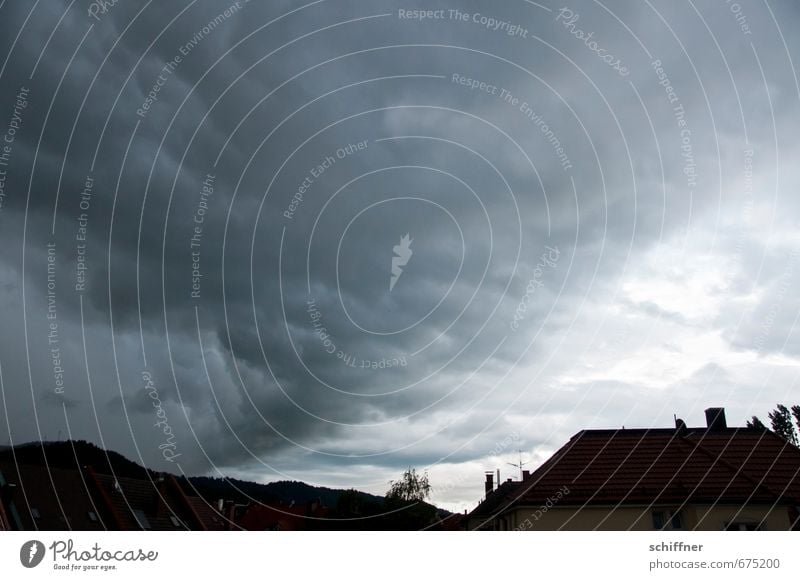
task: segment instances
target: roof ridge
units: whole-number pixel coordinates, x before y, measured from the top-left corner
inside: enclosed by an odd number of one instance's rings
[[[792,451],[789,452],[799,456],[800,456],[800,447],[796,446],[790,442],[783,438],[773,431],[769,429],[765,429],[765,432],[782,443],[784,448],[788,448]]]

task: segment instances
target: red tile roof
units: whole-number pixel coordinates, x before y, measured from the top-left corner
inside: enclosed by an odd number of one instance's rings
[[[94,474],[98,495],[102,498],[107,510],[113,516],[117,529],[134,530],[144,529],[157,530],[222,530],[226,529],[225,523],[212,507],[199,497],[186,495],[173,475],[166,475],[154,480],[137,479],[111,476],[103,474]]]
[[[207,530],[223,531],[236,526],[220,513],[204,499],[200,497],[187,495],[186,498],[192,506],[194,512]]]
[[[114,527],[110,521],[104,521],[104,512],[91,492],[93,485],[88,476],[76,470],[62,469],[36,465],[16,464],[12,462],[0,461],[0,471],[7,486],[3,490],[2,500],[6,523],[12,528],[52,530],[102,530]]]
[[[559,505],[609,505],[655,503],[759,503],[800,505],[800,451],[771,432],[752,429],[721,429],[712,431],[703,428],[681,431],[670,429],[586,430],[578,433],[523,482],[506,482],[490,495],[472,514],[478,516],[498,513],[512,505],[541,505],[564,489],[569,493],[559,495]]]
[[[331,517],[330,510],[318,502],[309,502],[304,504],[283,505],[251,504],[241,518],[241,525],[244,529],[253,531],[274,530],[284,530],[282,531],[313,529],[320,521]]]

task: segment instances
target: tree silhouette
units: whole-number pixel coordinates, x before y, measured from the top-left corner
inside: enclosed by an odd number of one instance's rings
[[[784,405],[778,404],[775,410],[768,415],[771,422],[773,432],[791,444],[797,446],[798,441],[792,421],[792,417],[788,408]]]
[[[423,501],[430,495],[431,487],[427,473],[423,475],[419,475],[414,468],[409,468],[403,474],[402,478],[397,481],[390,481],[390,488],[385,497],[390,500],[415,501]]]
[[[800,405],[795,405],[791,407],[792,416],[793,415],[794,416],[796,424],[797,424],[798,431],[800,431]]]
[[[419,475],[414,468],[407,468],[399,481],[390,481],[390,489],[386,494],[384,506],[388,511],[385,523],[388,529],[399,530],[424,530],[436,522],[437,509],[432,505],[424,500],[430,495],[432,487],[427,474]]]
[[[358,517],[363,515],[364,511],[364,501],[357,490],[353,489],[348,489],[341,493],[337,502],[336,509],[337,514],[341,517]]]
[[[747,421],[747,428],[762,430],[767,430],[766,426],[763,423],[758,417],[754,415],[751,420]]]

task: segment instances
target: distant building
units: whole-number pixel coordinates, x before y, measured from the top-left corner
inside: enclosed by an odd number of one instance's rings
[[[173,475],[165,474],[149,479],[120,478],[98,473],[88,467],[81,469],[64,469],[2,461],[0,465],[0,530],[224,530],[229,528],[225,517],[199,496],[187,494]]]
[[[87,486],[91,484],[82,479],[80,472],[76,470],[62,469],[33,465],[16,465],[12,463],[0,462],[0,529],[9,530],[65,530],[72,529],[101,531],[105,529],[101,520],[100,508],[86,491]],[[57,494],[52,491],[54,487],[62,491]]]
[[[475,530],[785,530],[800,529],[800,450],[768,430],[727,428],[724,408],[706,409],[707,426],[689,429],[679,418],[675,428],[654,429],[582,430],[533,473],[523,472],[523,481],[507,481],[494,488],[491,473],[487,473],[486,497],[467,517],[466,529]]]
[[[331,517],[331,510],[323,505],[319,500],[302,503],[278,504],[271,505],[259,503],[250,504],[245,510],[240,521],[241,527],[246,530],[259,531],[294,531],[320,529]]]

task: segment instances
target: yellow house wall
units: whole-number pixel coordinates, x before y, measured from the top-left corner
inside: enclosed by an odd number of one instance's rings
[[[536,509],[528,508],[520,508],[499,518],[495,529],[548,530],[652,530],[652,511],[668,511],[679,506],[633,506],[631,507],[554,507],[538,513]],[[766,506],[757,506],[740,509],[734,506],[691,505],[682,507],[683,528],[712,531],[723,530],[732,519],[738,522],[762,522],[762,530],[789,530],[791,526],[786,506],[777,506],[771,510]]]

